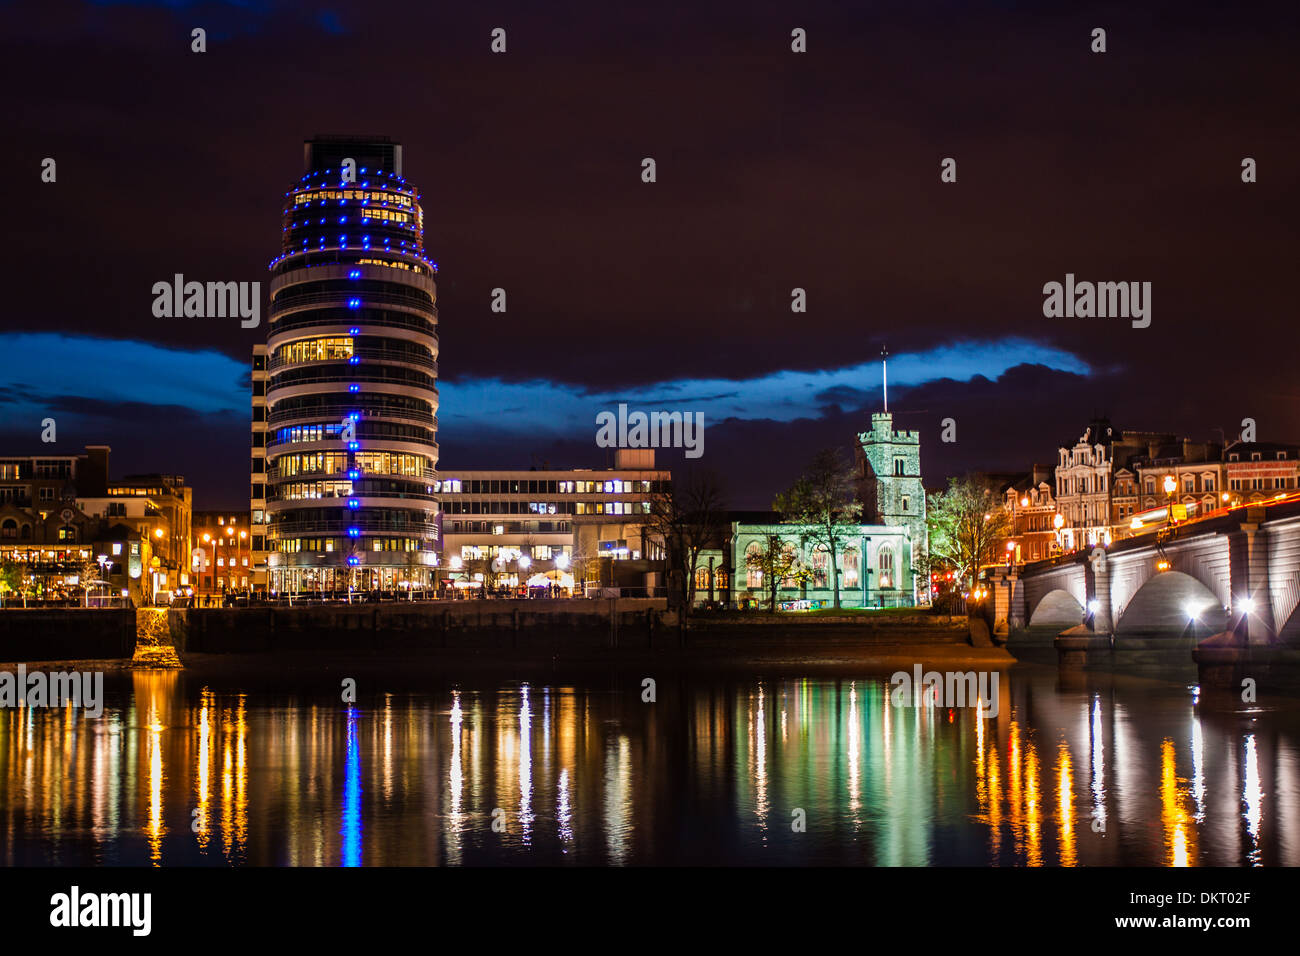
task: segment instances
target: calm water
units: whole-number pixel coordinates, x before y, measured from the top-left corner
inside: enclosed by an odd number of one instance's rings
[[[1300,709],[1292,703],[1273,709],[1212,710],[1182,684],[1104,678],[1072,688],[1061,685],[1054,671],[1016,671],[1001,680],[998,716],[980,720],[970,709],[890,707],[884,676],[837,680],[704,677],[660,681],[657,703],[642,703],[639,677],[607,678],[576,685],[493,681],[360,697],[356,705],[339,704],[338,679],[321,680],[319,692],[246,690],[207,685],[191,673],[109,674],[105,715],[92,721],[69,711],[0,710],[0,858],[5,864],[260,865],[370,865],[726,863],[914,865],[1300,865]],[[806,832],[791,829],[797,809],[806,817]],[[499,808],[506,832],[493,832],[493,811]]]

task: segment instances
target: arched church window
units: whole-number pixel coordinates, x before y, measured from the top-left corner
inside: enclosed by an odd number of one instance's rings
[[[759,555],[762,550],[758,542],[752,542],[746,547],[747,587],[752,588],[761,588],[763,585],[761,569],[755,566],[750,563],[750,558]]]
[[[894,587],[894,555],[892,549],[888,547],[883,547],[878,551],[879,588],[888,589]]]

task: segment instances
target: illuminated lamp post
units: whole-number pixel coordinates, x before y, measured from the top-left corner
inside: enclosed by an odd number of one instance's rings
[[[570,564],[570,556],[566,553],[562,551],[554,558],[554,567],[562,573],[568,571]],[[556,595],[560,595],[559,587],[562,580],[556,579]],[[573,588],[570,588],[571,593]]]
[[[111,561],[108,555],[99,555],[96,560],[100,567],[101,571],[101,585],[107,586],[108,582],[108,575],[107,568]]]
[[[1065,521],[1064,516],[1058,512],[1053,519],[1053,527],[1055,531],[1058,550],[1064,550],[1063,543],[1063,528]]]
[[[1163,480],[1163,489],[1167,495],[1167,525],[1171,525],[1174,523],[1173,506],[1173,496],[1177,489],[1177,482],[1173,475],[1166,475]]]
[[[203,573],[210,569],[212,565],[213,555],[208,554],[208,549],[204,547],[204,557],[202,565],[199,569],[200,575],[200,591],[202,588]],[[203,533],[202,540],[206,546],[211,544],[212,539],[210,533]]]
[[[165,533],[163,528],[159,527],[154,530],[155,546],[155,556],[157,556],[158,551],[161,550],[160,546]],[[159,590],[158,583],[158,576],[160,572],[166,579],[167,571],[154,572],[154,589],[155,593]]]
[[[236,557],[231,559],[229,550],[227,553],[227,585],[225,590],[230,591],[234,591],[235,579],[229,569],[234,566],[237,570],[238,564],[237,562],[238,550],[236,546]],[[228,540],[227,547],[234,545],[233,537],[235,529],[231,526],[226,526],[225,531]]]

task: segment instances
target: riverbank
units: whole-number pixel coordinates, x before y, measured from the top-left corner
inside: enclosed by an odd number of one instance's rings
[[[886,674],[920,665],[927,670],[1004,670],[1017,663],[1012,656],[1000,648],[975,648],[965,644],[902,640],[856,647],[809,642],[802,646],[719,646],[676,648],[616,648],[593,653],[539,653],[528,651],[505,653],[497,647],[437,649],[422,653],[373,650],[215,654],[188,652],[179,655],[186,676],[276,685],[289,678],[337,674],[343,676],[382,675],[400,680],[480,674],[547,678],[562,674],[587,675],[600,672],[691,673],[717,672],[786,675]],[[28,672],[61,670],[127,672],[152,670],[129,658],[22,662]],[[17,662],[0,663],[0,671],[16,671]]]
[[[288,618],[259,609],[224,609],[189,612],[187,621],[172,612],[169,630],[181,664],[189,673],[225,677],[333,673],[347,674],[407,672],[424,676],[481,673],[551,676],[561,671],[578,674],[612,670],[667,671],[739,671],[781,674],[890,673],[920,664],[928,670],[1005,669],[1016,661],[1004,648],[971,646],[964,619],[947,620],[913,612],[910,619],[896,614],[877,617],[800,617],[761,614],[707,615],[692,619],[684,632],[659,608],[639,608],[623,620],[539,617],[523,626],[517,614],[489,607],[471,609],[483,615],[451,621],[435,612],[392,619],[371,609],[338,610],[302,609]],[[121,670],[148,669],[139,656],[82,654],[60,657],[31,653],[20,659],[30,669]],[[141,640],[156,640],[164,612],[142,612]],[[17,663],[0,665],[11,671]]]
[[[81,609],[10,611],[0,615],[0,660],[23,661],[113,660],[131,657],[140,646],[171,645],[185,660],[196,655],[339,655],[350,657],[380,654],[393,659],[432,659],[473,663],[479,658],[542,661],[593,661],[681,658],[687,661],[826,661],[852,664],[913,659],[924,649],[944,659],[1009,660],[1011,656],[971,647],[965,618],[948,619],[917,610],[812,615],[795,613],[702,613],[691,616],[685,627],[661,599],[613,599],[609,600],[463,601],[370,605],[255,606],[250,608],[97,610]]]

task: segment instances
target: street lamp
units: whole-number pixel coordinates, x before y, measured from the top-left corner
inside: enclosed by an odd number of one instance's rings
[[[1168,497],[1167,508],[1167,525],[1171,525],[1174,523],[1173,506],[1173,496],[1177,489],[1177,482],[1173,475],[1166,475],[1163,480],[1163,489],[1166,493]]]
[[[107,566],[110,562],[108,555],[99,555],[96,560],[101,569],[101,585],[107,585]]]

